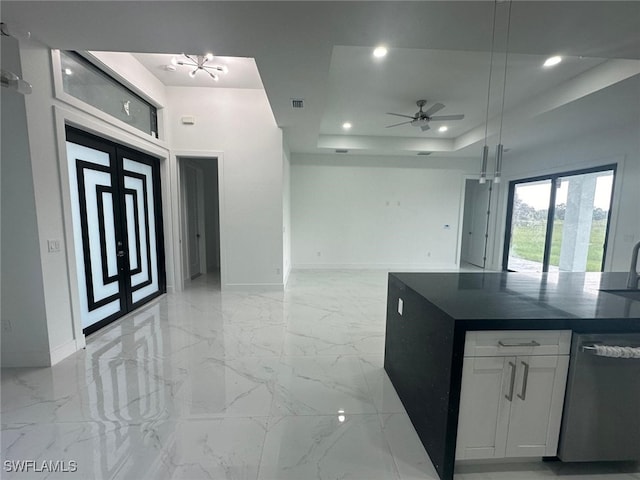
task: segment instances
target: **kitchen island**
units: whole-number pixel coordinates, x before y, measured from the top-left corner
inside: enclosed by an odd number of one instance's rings
[[[505,330],[570,330],[576,333],[613,333],[640,332],[640,294],[625,291],[627,276],[623,273],[540,273],[389,273],[385,351],[385,368],[430,458],[442,480],[453,479],[463,363],[466,333],[472,331]]]

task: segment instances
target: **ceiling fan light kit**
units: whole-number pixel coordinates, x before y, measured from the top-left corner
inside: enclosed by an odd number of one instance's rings
[[[423,107],[427,104],[426,100],[422,99],[415,102],[419,109],[413,116],[389,112],[387,114],[411,119],[410,120],[386,126],[386,128],[390,128],[402,125],[409,124],[415,127],[420,127],[423,132],[430,129],[429,123],[432,121],[449,121],[462,120],[465,116],[462,114],[438,116],[432,116],[437,112],[445,108],[445,105],[441,103],[436,103],[427,110],[423,112]]]

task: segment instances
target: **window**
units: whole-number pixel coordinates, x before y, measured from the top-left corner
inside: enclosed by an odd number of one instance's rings
[[[150,135],[157,137],[157,111],[155,107],[94,65],[76,52],[61,51],[60,56],[64,91],[76,98]]]
[[[586,272],[603,270],[616,165],[609,165],[599,168],[526,179],[510,182],[503,268],[509,271],[532,271],[536,272],[559,271]]]

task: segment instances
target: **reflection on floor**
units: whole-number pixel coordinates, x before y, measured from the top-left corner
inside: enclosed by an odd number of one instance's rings
[[[386,274],[381,272],[294,272],[285,293],[220,293],[216,279],[208,276],[198,277],[184,293],[167,295],[88,338],[87,349],[49,369],[3,369],[1,394],[3,479],[52,478],[105,479],[356,479],[437,479],[436,475],[383,369]],[[570,469],[541,464],[504,466],[495,474],[483,469],[461,469],[455,479],[544,479],[573,475]],[[640,480],[640,476],[626,465],[577,471],[571,479]],[[19,461],[34,460],[37,469],[55,468],[58,460],[57,473],[13,473]],[[77,462],[76,474],[58,471],[72,467]]]

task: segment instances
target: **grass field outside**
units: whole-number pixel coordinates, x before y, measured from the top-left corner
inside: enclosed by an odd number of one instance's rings
[[[543,259],[546,232],[544,222],[537,221],[513,225],[511,244],[511,255],[523,259],[541,263]],[[586,271],[595,272],[601,271],[607,220],[594,220],[592,224],[587,260]],[[564,221],[556,219],[553,226],[550,260],[550,265],[558,266],[562,241]]]

